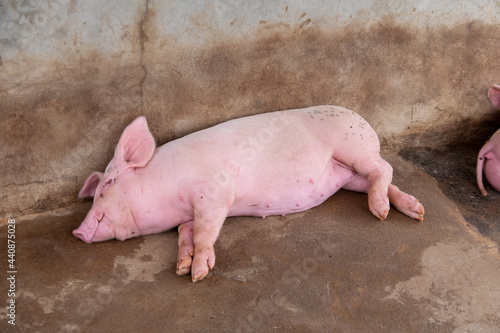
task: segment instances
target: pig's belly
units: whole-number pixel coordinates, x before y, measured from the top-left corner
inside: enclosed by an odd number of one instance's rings
[[[291,178],[277,174],[270,177],[259,182],[259,186],[255,186],[252,191],[248,191],[242,195],[238,196],[228,215],[231,216],[259,216],[264,217],[272,215],[284,215],[304,211],[316,206],[322,203],[346,184],[359,175],[354,171],[344,166],[332,158],[321,173],[316,173],[304,172]]]

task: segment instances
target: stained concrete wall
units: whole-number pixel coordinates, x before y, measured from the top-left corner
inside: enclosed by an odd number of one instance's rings
[[[489,136],[483,125],[498,116],[488,103],[485,92],[492,83],[500,81],[498,56],[500,49],[500,2],[483,0],[465,1],[450,0],[409,2],[400,0],[358,1],[354,0],[262,1],[227,0],[163,1],[84,1],[80,0],[30,1],[0,0],[0,6],[0,195],[0,217],[22,215],[58,208],[73,203],[80,186],[91,171],[104,169],[122,130],[136,115],[145,115],[159,144],[227,119],[261,112],[320,104],[337,104],[356,110],[370,122],[379,134],[383,145],[394,148],[455,142]]]

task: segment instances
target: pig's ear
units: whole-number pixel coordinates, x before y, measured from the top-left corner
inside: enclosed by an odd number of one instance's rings
[[[88,197],[93,197],[98,184],[103,177],[104,174],[96,171],[91,174],[87,179],[85,183],[81,189],[78,195],[80,199]]]
[[[488,92],[488,96],[490,100],[490,101],[495,108],[500,109],[500,85],[496,84],[492,86]]]
[[[155,149],[155,142],[153,137],[148,128],[146,118],[141,116],[136,119],[129,125],[126,128],[122,134],[115,151],[115,162],[119,164],[125,163],[125,169],[132,169],[138,167],[142,167],[146,165],[152,157]]]

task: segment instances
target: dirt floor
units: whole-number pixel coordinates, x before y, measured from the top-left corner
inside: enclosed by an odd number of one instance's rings
[[[0,283],[0,294],[6,300],[1,310],[0,332],[340,332],[500,332],[500,256],[497,248],[500,243],[499,194],[489,188],[490,196],[482,197],[476,187],[474,173],[477,146],[462,145],[433,150],[419,149],[384,154],[395,168],[394,184],[420,199],[426,210],[425,221],[418,223],[393,209],[385,221],[380,222],[368,212],[366,195],[342,190],[318,207],[302,213],[264,219],[249,217],[227,218],[216,246],[217,264],[205,280],[193,284],[188,276],[176,277],[177,231],[172,231],[128,240],[86,244],[72,236],[71,231],[79,225],[90,207],[90,202],[83,202],[69,209],[16,221],[15,327],[8,322],[11,283]],[[1,247],[6,249],[8,230],[5,224],[0,230]],[[3,258],[0,268],[5,273],[9,270]]]
[[[476,181],[476,167],[477,155],[484,142],[479,141],[471,143],[461,143],[435,148],[414,148],[401,151],[399,155],[412,163],[419,169],[436,179],[439,187],[458,207],[461,213],[468,222],[477,228],[480,233],[500,245],[500,193],[496,191],[484,180],[488,196],[482,196],[478,189]]]

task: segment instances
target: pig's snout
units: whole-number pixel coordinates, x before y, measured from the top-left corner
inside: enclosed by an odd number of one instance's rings
[[[80,239],[86,243],[90,243],[92,242],[91,237],[90,237],[84,232],[79,228],[74,230],[72,232],[75,237]]]
[[[98,226],[96,221],[91,217],[87,217],[77,229],[73,230],[73,234],[75,237],[80,239],[86,243],[92,243],[94,236]]]
[[[75,237],[80,239],[86,243],[92,243],[95,234],[98,228],[98,221],[96,218],[95,211],[91,210],[86,217],[79,227],[72,232]],[[104,214],[101,215],[104,216]],[[102,221],[102,216],[101,219]]]

